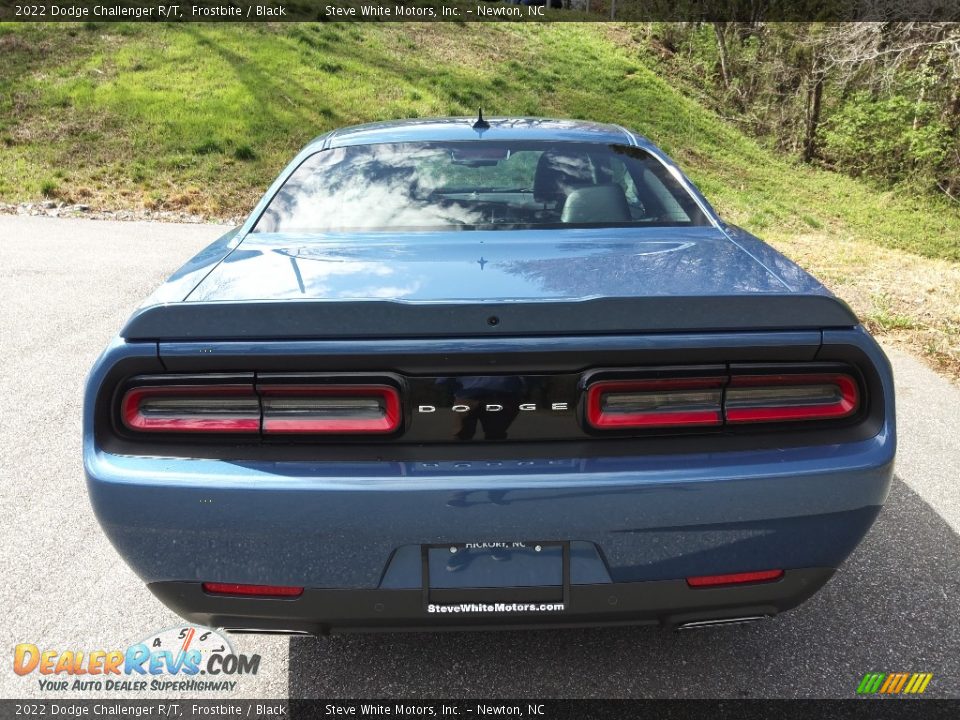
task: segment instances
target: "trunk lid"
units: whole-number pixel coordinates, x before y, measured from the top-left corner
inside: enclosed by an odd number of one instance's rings
[[[315,299],[491,302],[499,300],[579,300],[601,297],[643,297],[673,295],[717,295],[751,293],[781,293],[793,290],[788,283],[714,228],[661,228],[639,231],[632,229],[573,231],[532,230],[409,234],[399,238],[383,233],[343,236],[248,235],[241,245],[217,267],[187,297],[188,302]]]
[[[227,338],[429,337],[501,334],[585,334],[603,332],[834,327],[857,324],[851,312],[797,266],[769,250],[761,260],[716,227],[587,230],[583,229],[406,233],[400,238],[383,233],[313,236],[250,234],[190,292],[182,303],[146,307],[133,317],[123,333],[128,338],[222,339]]]

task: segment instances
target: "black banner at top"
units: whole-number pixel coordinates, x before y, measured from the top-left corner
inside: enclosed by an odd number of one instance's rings
[[[960,21],[960,0],[220,0],[0,0],[0,20],[34,22],[252,22],[279,21],[292,22],[315,21],[385,22],[521,22],[738,21],[742,22],[813,21],[835,22],[856,21],[890,22],[899,21]]]

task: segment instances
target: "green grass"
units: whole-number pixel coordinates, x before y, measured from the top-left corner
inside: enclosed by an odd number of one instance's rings
[[[881,331],[914,330],[920,326],[913,318],[906,314],[896,312],[891,308],[892,302],[887,293],[882,293],[873,297],[872,309],[863,319]]]
[[[149,24],[0,25],[0,201],[34,200],[48,195],[110,207],[186,207],[211,216],[244,214],[292,155],[313,136],[335,127],[378,119],[473,114],[481,104],[488,115],[544,115],[616,122],[639,130],[671,153],[729,220],[770,238],[809,233],[860,240],[929,257],[960,261],[960,205],[878,191],[847,177],[798,165],[777,157],[665,83],[644,64],[640,54],[610,28],[597,24],[316,24],[312,25]]]

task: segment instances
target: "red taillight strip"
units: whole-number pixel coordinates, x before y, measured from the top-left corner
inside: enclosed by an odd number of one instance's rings
[[[686,581],[689,586],[698,588],[755,583],[770,582],[781,579],[785,573],[782,569],[769,570],[728,574],[688,577]]]
[[[334,386],[312,385],[259,385],[258,389],[263,399],[263,434],[385,434],[394,432],[401,426],[401,406],[399,393],[396,388],[386,385],[340,385]],[[312,408],[314,416],[310,416],[311,411],[310,400],[314,398],[341,398],[345,400],[368,398],[375,398],[380,401],[378,413],[372,417],[323,417],[324,410],[322,406]],[[295,401],[299,398],[303,399],[302,407],[297,410]],[[286,402],[273,404],[271,398],[281,398]]]
[[[258,433],[260,429],[260,413],[259,404],[252,385],[226,385],[176,385],[135,387],[127,391],[121,402],[121,419],[129,429],[146,432],[185,432]],[[152,398],[160,398],[170,401],[180,398],[214,402],[229,399],[239,400],[232,413],[228,404],[220,415],[183,412],[179,417],[173,408],[165,415],[151,416],[143,412],[143,403]]]
[[[851,375],[843,373],[798,373],[794,374],[736,375],[732,377],[622,380],[597,382],[587,387],[586,418],[589,425],[600,430],[633,429],[692,426],[718,426],[725,423],[734,424],[840,419],[854,415],[861,406],[859,384]],[[619,393],[629,396],[636,395],[636,404],[642,406],[645,398],[650,400],[650,409],[633,412],[617,412],[605,407],[605,397]],[[696,397],[696,390],[708,392],[716,388],[716,407],[707,396]],[[708,407],[690,408],[698,402]]]
[[[243,596],[265,598],[289,598],[298,597],[304,593],[304,587],[260,585],[208,582],[203,582],[202,587],[203,591],[209,594]]]
[[[859,390],[856,382],[850,375],[835,373],[830,374],[733,376],[727,390],[724,405],[725,419],[729,423],[775,422],[843,418],[852,415],[859,407]],[[772,393],[791,387],[808,388],[817,386],[837,388],[838,398],[825,402],[809,402],[802,398],[794,399],[778,397],[774,394],[764,398],[763,391],[768,388]]]
[[[678,378],[674,379],[652,379],[621,381],[602,381],[590,385],[587,392],[587,419],[590,425],[598,429],[673,427],[680,426],[707,426],[722,424],[721,403],[721,390],[724,378]],[[603,405],[604,396],[619,393],[654,396],[660,393],[676,393],[678,408],[672,409],[668,406],[637,412],[607,412]],[[709,401],[710,407],[690,409],[682,407],[685,392],[715,391],[715,402]]]

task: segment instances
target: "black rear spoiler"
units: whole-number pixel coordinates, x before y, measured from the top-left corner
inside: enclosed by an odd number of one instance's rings
[[[610,298],[569,301],[463,303],[450,302],[430,303],[373,300],[341,301],[319,300],[272,301],[186,302],[148,306],[134,313],[120,334],[129,341],[209,341],[218,340],[424,338],[496,336],[541,336],[670,332],[826,329],[852,327],[860,323],[846,304],[830,295],[757,295],[672,297]]]

